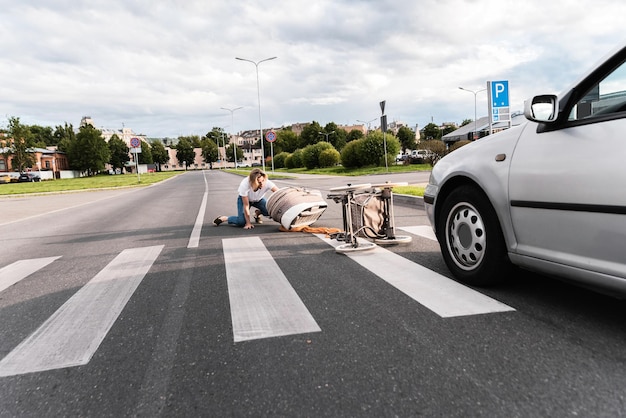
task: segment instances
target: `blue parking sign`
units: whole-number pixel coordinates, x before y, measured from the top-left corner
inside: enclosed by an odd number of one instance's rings
[[[509,107],[509,102],[508,81],[491,81],[491,92],[492,106],[493,108],[504,107]]]

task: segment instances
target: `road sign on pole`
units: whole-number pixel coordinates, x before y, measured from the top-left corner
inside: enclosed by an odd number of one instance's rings
[[[140,182],[140,176],[138,167],[138,163],[139,153],[141,153],[141,142],[139,138],[134,137],[130,139],[130,144],[132,148],[130,152],[134,154],[136,170],[137,172],[138,182]]]
[[[509,88],[508,81],[487,81],[488,101],[489,105],[490,125],[490,134],[493,133],[493,123],[504,122],[508,122],[510,128],[511,119],[510,117],[509,92]]]

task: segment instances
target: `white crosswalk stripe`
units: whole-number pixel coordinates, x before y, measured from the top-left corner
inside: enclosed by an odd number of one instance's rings
[[[435,234],[430,226],[421,225],[419,226],[410,226],[397,228],[416,235],[435,241],[438,241]]]
[[[11,264],[1,269],[0,270],[0,292],[4,290],[32,274],[33,273],[45,267],[60,257],[61,256],[51,257],[33,259],[21,260]]]
[[[87,364],[143,278],[162,250],[163,245],[125,250],[121,253],[63,305],[31,335],[0,361],[0,376],[8,376]]]
[[[259,237],[247,237],[243,238],[223,239],[223,246],[229,293],[234,338],[235,342],[301,333],[320,332],[320,328],[262,242]]]
[[[514,309],[435,272],[381,247],[361,252],[354,252],[346,253],[349,257],[416,301],[442,317],[449,317],[511,311]],[[320,234],[316,234],[320,239],[335,247],[343,243],[328,238]]]

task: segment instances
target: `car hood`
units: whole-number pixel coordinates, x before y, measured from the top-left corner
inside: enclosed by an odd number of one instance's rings
[[[506,181],[506,177],[511,158],[520,135],[526,129],[536,129],[536,123],[527,120],[518,125],[514,126],[504,131],[479,139],[452,152],[440,160],[432,169],[430,183],[439,187],[452,177],[463,176],[471,179],[480,185],[496,181],[496,177]]]

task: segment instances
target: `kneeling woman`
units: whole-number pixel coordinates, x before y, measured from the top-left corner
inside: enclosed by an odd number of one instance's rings
[[[255,218],[256,223],[262,223],[262,216],[269,216],[266,204],[266,199],[263,197],[268,190],[274,192],[278,190],[277,186],[269,180],[267,174],[260,169],[254,168],[247,177],[242,180],[238,189],[238,197],[237,202],[238,212],[238,216],[219,216],[213,222],[217,226],[226,221],[231,225],[242,226],[246,229],[254,228],[251,222],[250,211],[250,207],[256,207]]]

